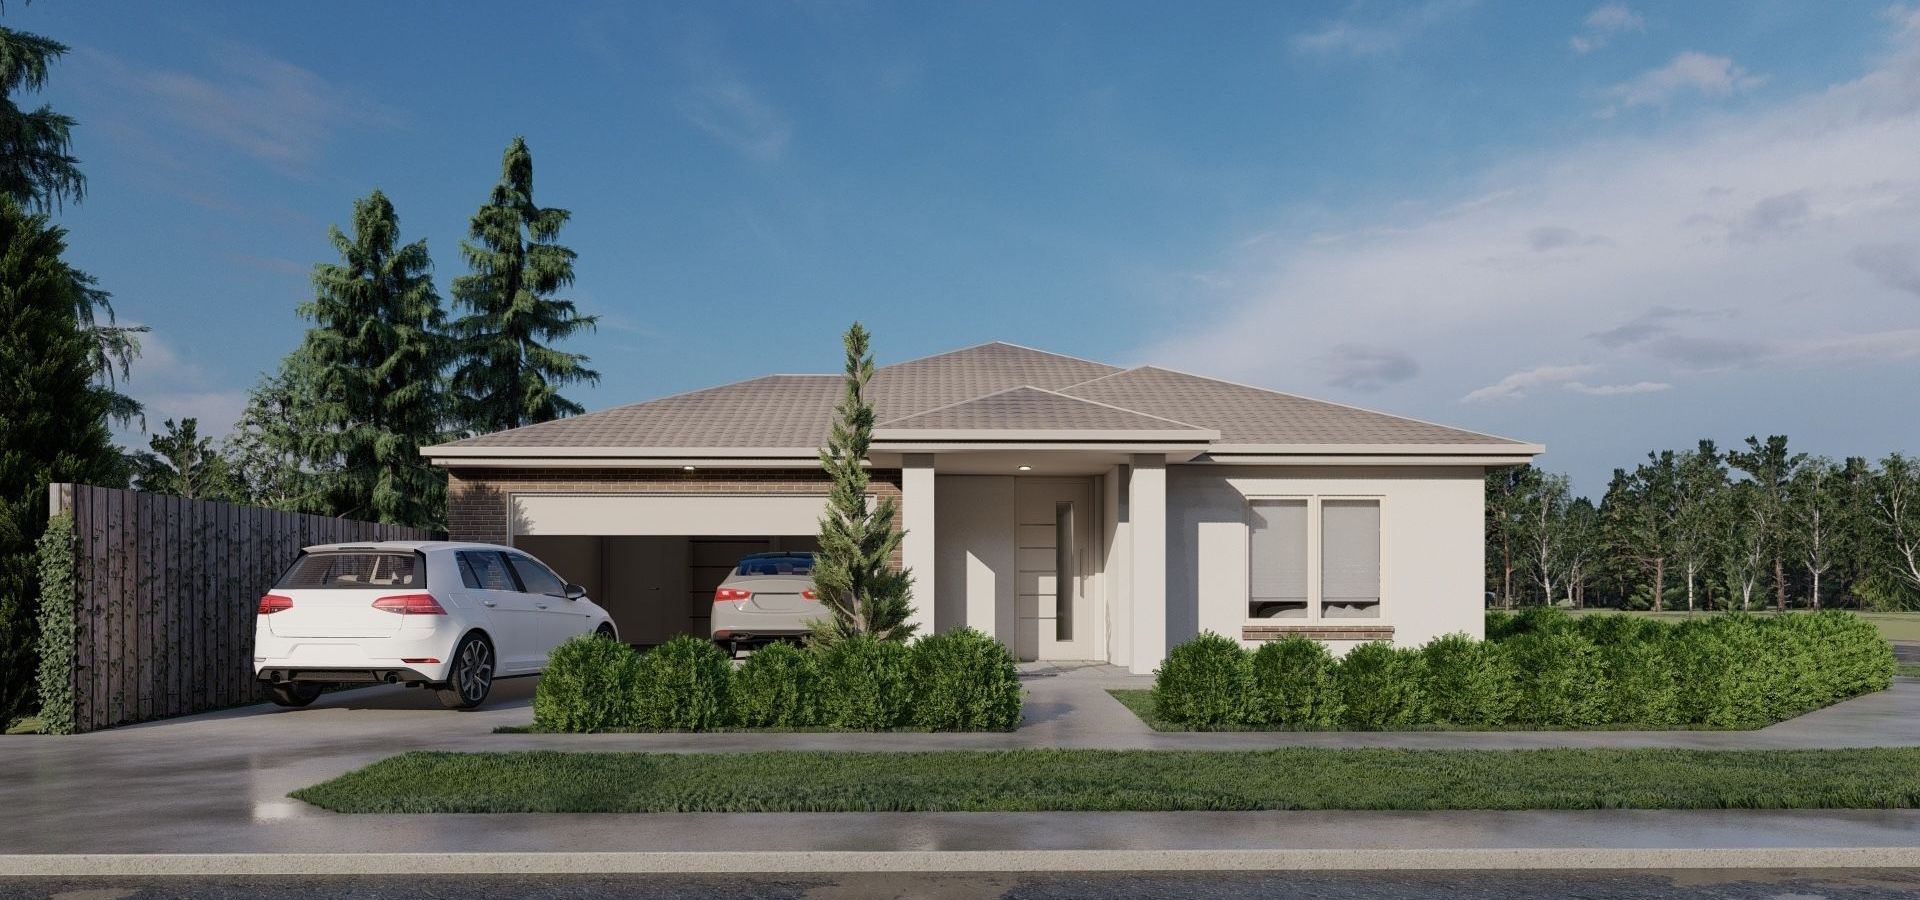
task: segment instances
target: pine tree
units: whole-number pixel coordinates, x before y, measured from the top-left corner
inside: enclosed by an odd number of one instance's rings
[[[23,209],[47,211],[82,199],[86,182],[71,151],[72,118],[43,105],[31,112],[20,109],[17,95],[44,89],[52,64],[70,48],[43,36],[0,27],[0,194],[11,198]],[[150,330],[145,326],[124,326],[116,324],[108,292],[101,290],[91,276],[69,266],[77,318],[90,340],[89,354],[94,375],[105,389],[112,419],[126,425],[141,416],[141,404],[117,390],[118,379],[127,377],[132,359],[139,354],[138,335]],[[105,322],[96,322],[96,311],[104,314]]]
[[[73,119],[44,105],[30,112],[20,108],[15,98],[18,93],[42,90],[47,81],[51,64],[69,50],[68,46],[39,35],[0,27],[0,193],[12,198],[20,207],[46,211],[67,202],[76,202],[84,195],[85,181],[70,150]]]
[[[315,298],[300,307],[301,314],[314,322],[300,351],[312,364],[314,433],[305,442],[307,456],[338,467],[326,484],[327,503],[334,514],[416,526],[435,526],[444,519],[445,476],[420,456],[419,447],[441,440],[445,415],[443,375],[447,359],[444,314],[429,274],[431,264],[425,241],[399,244],[399,222],[391,202],[378,190],[355,204],[351,239],[336,227],[329,233],[343,262],[315,266]]]
[[[12,198],[0,197],[0,323],[0,455],[0,724],[21,711],[33,680],[38,588],[34,576],[33,547],[45,526],[48,508],[47,487],[50,482],[117,483],[125,475],[104,423],[111,404],[107,393],[93,383],[90,340],[76,314],[76,274],[62,259],[65,233],[41,215],[28,215]]]
[[[812,577],[820,601],[832,614],[830,619],[814,623],[813,637],[817,646],[858,635],[869,635],[882,640],[904,641],[913,635],[910,570],[892,568],[891,561],[904,535],[892,527],[897,505],[889,496],[868,504],[869,477],[865,467],[876,413],[864,393],[874,371],[868,333],[858,321],[845,333],[845,390],[827,446],[821,450],[821,464],[832,480],[827,513],[820,521],[819,544]]]
[[[150,450],[133,454],[133,487],[138,490],[190,498],[232,502],[241,498],[225,458],[216,451],[212,439],[199,435],[197,418],[188,417],[177,423],[170,419],[165,422],[163,431],[150,437]]]
[[[315,430],[313,407],[313,365],[299,349],[285,357],[276,373],[263,375],[248,394],[248,402],[231,435],[223,442],[222,451],[244,503],[286,511],[325,512],[324,486],[332,469],[319,467],[307,454],[306,436]]]
[[[565,385],[598,381],[598,373],[586,367],[587,356],[555,350],[551,344],[595,325],[597,317],[579,315],[573,302],[552,295],[573,283],[574,252],[554,242],[571,214],[565,209],[537,207],[533,199],[533,161],[524,140],[516,137],[505,153],[502,178],[470,223],[470,241],[461,242],[471,273],[456,279],[451,288],[456,305],[469,311],[454,324],[460,359],[452,379],[463,422],[474,432],[499,431],[580,413],[583,407],[557,393]]]

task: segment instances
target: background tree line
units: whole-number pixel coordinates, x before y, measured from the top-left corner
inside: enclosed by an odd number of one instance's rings
[[[1867,609],[1920,609],[1920,460],[1894,452],[1876,462],[1856,456],[1840,461],[1790,452],[1786,436],[1747,437],[1744,448],[1722,451],[1709,439],[1689,450],[1652,452],[1634,469],[1616,469],[1600,503],[1572,495],[1567,477],[1528,466],[1489,473],[1486,482],[1486,562],[1489,603],[1505,608],[1542,603],[1661,610],[1789,609],[1840,606]]]
[[[86,180],[72,148],[73,118],[27,100],[44,88],[68,47],[45,36],[0,26],[0,539],[0,727],[25,711],[32,670],[38,606],[32,550],[46,527],[48,483],[71,481],[427,527],[444,526],[445,476],[418,455],[420,446],[569,415],[581,409],[559,393],[567,385],[597,380],[585,357],[553,346],[596,322],[557,294],[572,284],[575,254],[556,240],[570,213],[533,202],[533,156],[518,137],[506,149],[500,178],[472,218],[461,249],[466,271],[451,281],[452,311],[436,291],[426,242],[403,240],[394,204],[378,190],[355,202],[348,227],[329,230],[337,258],[315,265],[312,297],[296,308],[310,328],[274,371],[261,376],[229,437],[215,442],[190,418],[155,427],[145,448],[129,451],[114,445],[112,426],[148,428],[142,407],[120,390],[147,327],[118,323],[109,294],[67,258],[66,234],[53,217],[86,197]]]

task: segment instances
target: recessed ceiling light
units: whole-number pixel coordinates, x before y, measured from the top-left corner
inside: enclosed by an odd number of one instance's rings
[[[696,469],[696,467],[691,465],[683,466],[683,471],[688,472],[694,472]]]
[[[1024,472],[1033,470],[1030,465],[1020,465],[1017,470]]]

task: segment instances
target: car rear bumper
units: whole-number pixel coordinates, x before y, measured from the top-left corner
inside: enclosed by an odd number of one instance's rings
[[[402,632],[401,636],[386,638],[336,639],[278,637],[258,629],[253,660],[257,678],[269,680],[353,683],[398,682],[440,682],[446,680],[455,643],[450,637],[432,631]]]
[[[436,683],[444,679],[430,676],[414,668],[287,668],[271,666],[257,671],[258,679],[263,682],[304,682],[334,684],[402,683]]]

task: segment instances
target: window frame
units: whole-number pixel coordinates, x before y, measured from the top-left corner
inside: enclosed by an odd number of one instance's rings
[[[1364,493],[1263,492],[1245,495],[1242,513],[1243,535],[1241,546],[1243,557],[1240,611],[1243,622],[1252,625],[1278,625],[1296,627],[1325,627],[1329,625],[1370,626],[1390,624],[1392,602],[1386,576],[1388,553],[1387,530],[1389,504],[1385,495]],[[1379,511],[1379,615],[1370,618],[1350,617],[1329,618],[1324,616],[1323,529],[1322,502],[1329,501],[1362,501],[1375,503]],[[1255,502],[1305,501],[1307,514],[1307,617],[1257,619],[1252,617],[1253,531]]]

